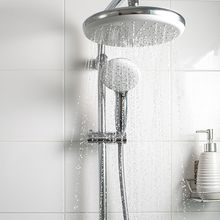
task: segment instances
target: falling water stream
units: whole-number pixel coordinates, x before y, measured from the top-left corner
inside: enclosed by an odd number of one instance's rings
[[[141,73],[141,77],[138,85],[128,93],[128,123],[126,131],[128,140],[128,144],[124,145],[125,155],[125,174],[127,187],[128,207],[131,213],[130,220],[140,219],[136,213],[143,211],[154,211],[164,204],[162,197],[164,186],[160,190],[161,183],[164,179],[172,177],[162,175],[160,180],[161,171],[164,171],[163,164],[159,161],[163,159],[163,153],[169,157],[165,148],[167,147],[167,140],[170,140],[170,85],[169,65],[170,61],[170,44],[163,44],[155,46],[127,48],[111,47],[106,47],[106,53],[108,59],[119,58],[128,58],[139,67]],[[92,147],[86,143],[86,135],[90,129],[97,130],[97,71],[87,71],[88,76],[87,81],[82,82],[82,90],[83,96],[79,96],[77,104],[79,106],[81,126],[80,131],[80,144],[77,153],[78,157],[74,164],[75,176],[73,201],[74,211],[80,210],[81,186],[80,182],[83,168],[84,165],[96,146]],[[121,212],[121,205],[118,178],[117,157],[117,149],[116,145],[108,145],[108,179],[109,205],[112,211]],[[107,116],[106,114],[107,131],[115,131],[115,96],[112,90],[106,89],[106,96]],[[124,41],[125,45],[131,43],[127,36],[117,32],[117,27],[109,27],[105,34],[101,36],[102,29],[107,27],[101,27],[99,31],[95,32],[94,38],[107,37],[116,38]],[[93,64],[91,60],[97,56],[97,48],[96,44],[91,44],[89,55],[90,59],[87,64],[87,67]],[[158,30],[157,25],[153,24],[152,28],[162,36],[158,39],[162,42],[167,41],[166,32],[166,26],[162,29]],[[148,30],[141,26],[140,30],[130,30],[133,34],[145,36]],[[140,38],[141,42],[131,42],[141,45],[147,38]],[[74,133],[70,145],[74,144]],[[108,36],[111,32],[116,34]],[[168,175],[169,171],[164,170]],[[155,145],[157,153],[154,151]],[[121,215],[118,219],[122,219]],[[169,166],[164,166],[169,169]],[[146,184],[149,188],[145,187]]]

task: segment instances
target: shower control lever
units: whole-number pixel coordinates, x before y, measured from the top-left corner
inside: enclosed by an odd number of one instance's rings
[[[126,134],[121,135],[121,134],[116,133],[112,132],[100,133],[102,132],[93,132],[91,129],[88,134],[88,138],[87,139],[88,143],[98,143],[102,142],[107,143],[126,143],[127,141]]]

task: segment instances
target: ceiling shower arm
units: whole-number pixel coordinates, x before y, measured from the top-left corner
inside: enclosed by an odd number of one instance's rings
[[[112,0],[109,4],[105,9],[106,10],[110,10],[115,8],[119,5],[125,1],[126,0]]]
[[[123,3],[125,0],[112,0],[109,4],[105,9],[106,10],[110,10],[115,8],[119,5]],[[139,4],[139,0],[128,0],[128,5],[131,6],[138,6]]]

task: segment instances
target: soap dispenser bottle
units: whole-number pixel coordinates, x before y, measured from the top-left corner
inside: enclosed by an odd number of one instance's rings
[[[195,132],[200,133],[206,133],[207,135],[207,142],[204,146],[204,152],[200,154],[199,161],[197,179],[197,192],[201,192],[203,199],[220,199],[220,153],[217,152],[217,148],[216,143],[213,142],[213,129],[209,129],[205,130],[199,130]]]

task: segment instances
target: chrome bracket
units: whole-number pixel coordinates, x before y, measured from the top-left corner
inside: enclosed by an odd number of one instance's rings
[[[128,0],[128,5],[131,6],[138,6],[139,4],[139,0]]]
[[[203,203],[216,202],[220,202],[220,199],[206,199],[204,198],[206,194],[214,194],[218,193],[219,194],[220,192],[211,192],[207,193],[203,192],[198,192],[196,189],[195,179],[185,179],[185,181],[183,182],[185,182],[190,194],[189,196],[189,200],[190,199],[194,201]]]
[[[126,143],[127,141],[126,134],[120,134],[113,132],[108,132],[104,133],[100,132],[93,132],[91,129],[88,134],[88,138],[87,139],[88,143]]]
[[[98,70],[99,66],[100,65],[104,65],[107,59],[107,56],[105,54],[101,54],[99,59],[99,55],[96,59],[91,58],[93,59],[81,60],[79,60],[75,61],[74,66],[75,66],[75,70],[80,70],[80,71],[84,70],[95,71],[93,70]]]

